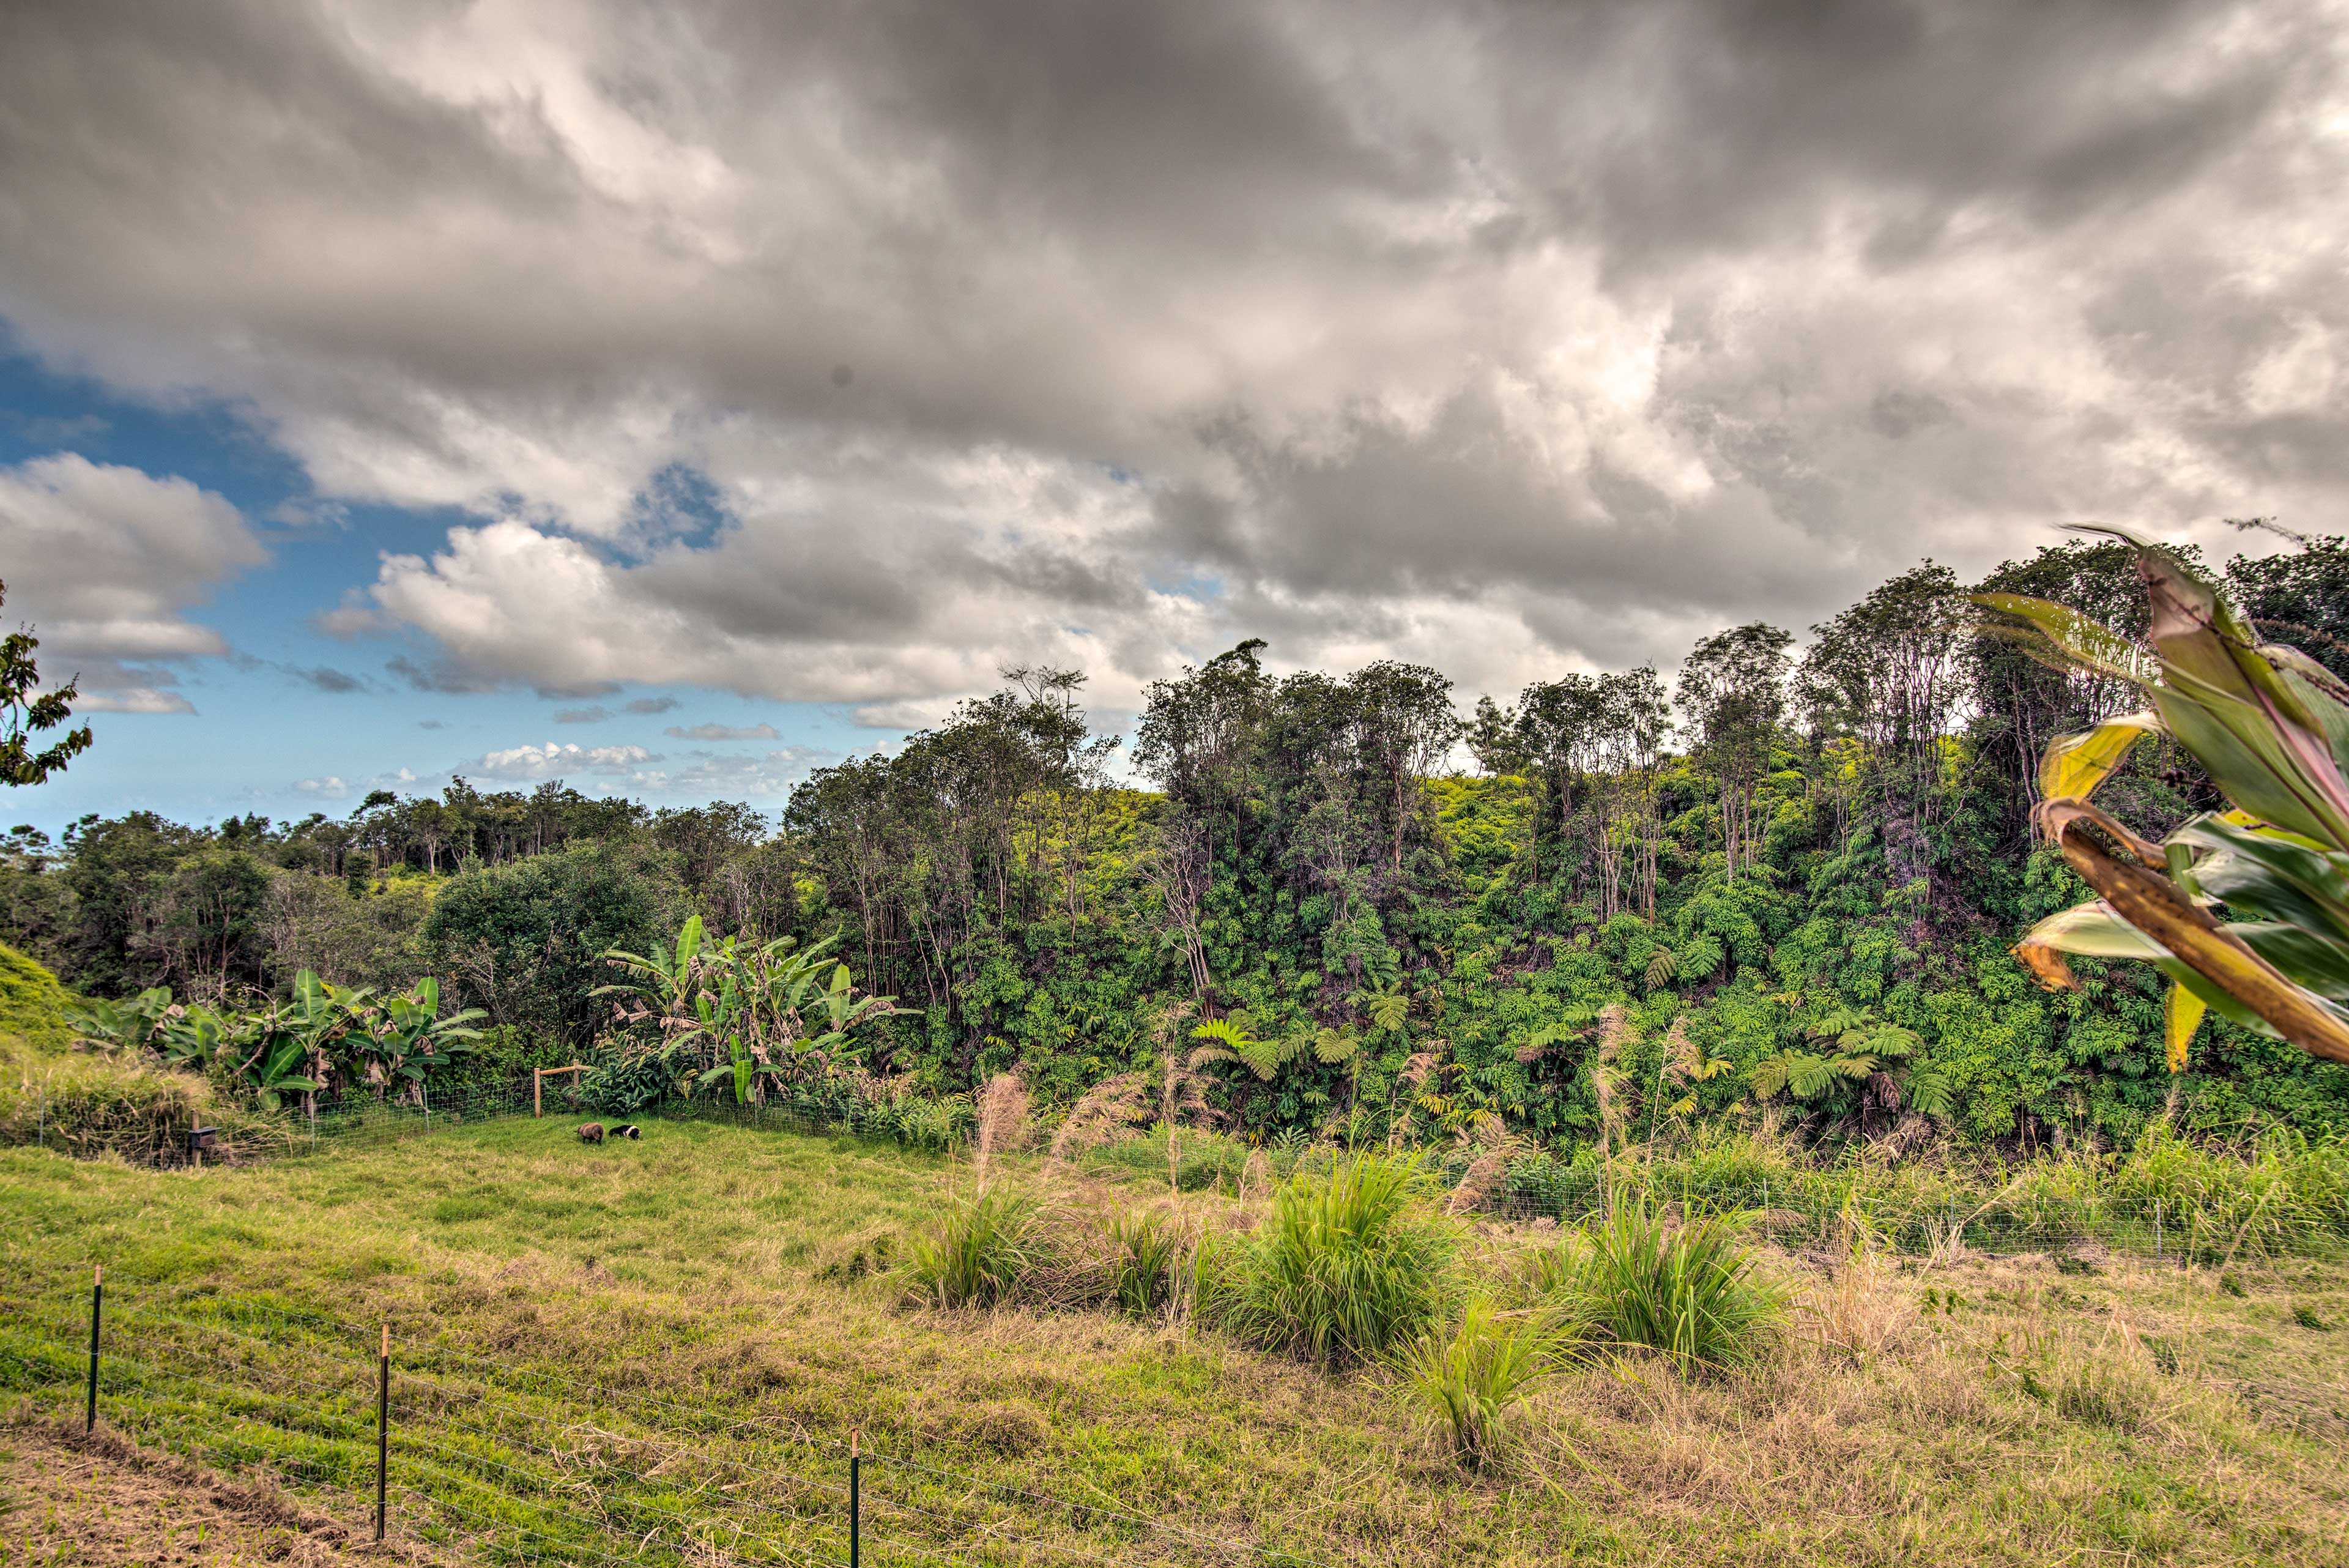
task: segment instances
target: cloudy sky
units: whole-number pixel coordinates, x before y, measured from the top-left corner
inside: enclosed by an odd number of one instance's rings
[[[1257,635],[1281,668],[1402,656],[1444,668],[1469,699],[1565,670],[1673,661],[1698,635],[1759,616],[1801,629],[1925,555],[1974,572],[2099,517],[2230,546],[2224,514],[2337,529],[2349,478],[2349,5],[2030,0],[1384,4],[1296,0],[625,3],[18,0],[0,6],[0,574],[54,675],[78,671],[99,742],[67,779],[5,804],[42,824],[144,804],[187,815],[349,809],[367,788],[554,778],[656,800],[781,797],[808,766],[889,742],[1026,660],[1080,666],[1112,726],[1149,680]]]

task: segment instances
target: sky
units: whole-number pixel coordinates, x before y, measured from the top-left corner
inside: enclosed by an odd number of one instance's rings
[[[39,826],[143,806],[188,819],[350,811],[369,790],[568,783],[663,805],[739,798],[772,810],[809,769],[889,745],[1024,663],[1083,669],[1096,721],[1127,733],[1148,683],[1255,636],[1276,670],[1403,659],[1444,670],[1469,702],[1569,671],[1673,664],[1700,636],[1758,617],[1800,631],[1925,556],[1973,575],[2096,520],[2234,550],[2229,516],[2337,532],[2349,471],[2349,3],[2137,0],[1547,0],[1527,5],[1303,0],[597,3],[594,0],[23,0],[0,9],[0,614],[36,629],[45,676],[76,675],[98,743],[62,777],[0,805]]]

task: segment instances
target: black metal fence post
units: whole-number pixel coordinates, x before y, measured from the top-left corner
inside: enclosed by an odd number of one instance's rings
[[[85,1435],[94,1432],[97,1406],[99,1366],[103,1276],[103,1265],[95,1265],[94,1270],[88,1349]]]
[[[378,1364],[378,1452],[374,1538],[378,1543],[385,1539],[388,1488],[388,1448],[389,1377],[388,1325],[383,1325]]]
[[[861,1568],[861,1446],[860,1434],[853,1429],[850,1461],[849,1493],[851,1517],[849,1521],[848,1568]]]

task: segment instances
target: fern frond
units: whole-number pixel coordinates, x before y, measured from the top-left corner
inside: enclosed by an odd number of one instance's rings
[[[1324,1064],[1335,1064],[1352,1060],[1361,1051],[1361,1039],[1350,1032],[1324,1027],[1313,1035],[1313,1049],[1316,1058]]]

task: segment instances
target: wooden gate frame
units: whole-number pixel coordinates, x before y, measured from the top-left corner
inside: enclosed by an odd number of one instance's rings
[[[567,1066],[533,1069],[533,1117],[543,1116],[543,1085],[544,1077],[551,1075],[571,1074],[577,1075],[585,1071],[584,1064],[574,1063]]]

